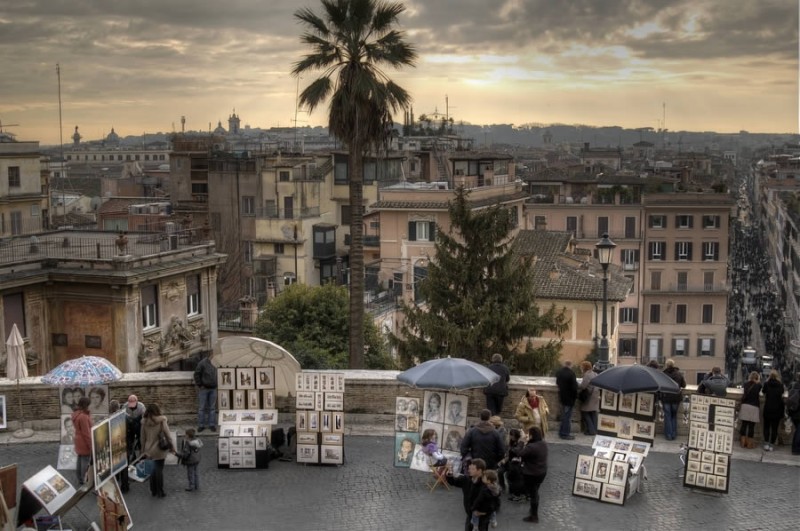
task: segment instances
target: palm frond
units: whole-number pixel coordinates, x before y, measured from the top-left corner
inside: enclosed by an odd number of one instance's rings
[[[329,76],[324,76],[315,80],[307,87],[302,91],[299,97],[299,102],[301,106],[306,106],[311,113],[317,106],[327,99],[332,90],[332,82]]]

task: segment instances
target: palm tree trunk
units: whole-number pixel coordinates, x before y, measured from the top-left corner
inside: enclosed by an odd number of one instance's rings
[[[351,240],[349,262],[350,272],[349,329],[349,369],[364,369],[364,272],[363,237],[363,147],[359,145],[352,145],[349,150],[349,187],[351,212],[350,229]]]

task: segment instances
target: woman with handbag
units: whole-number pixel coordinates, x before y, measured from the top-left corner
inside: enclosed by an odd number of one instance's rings
[[[150,477],[150,495],[161,498],[165,497],[163,473],[166,455],[170,453],[176,453],[172,443],[170,432],[166,417],[161,414],[160,407],[154,403],[147,405],[142,421],[141,432],[142,458],[152,460],[154,464],[153,472]]]
[[[748,381],[744,384],[739,417],[741,421],[740,432],[740,443],[742,447],[751,449],[757,447],[754,439],[755,425],[759,423],[760,417],[760,394],[762,387],[760,380],[760,376],[758,372],[754,371],[750,373]]]

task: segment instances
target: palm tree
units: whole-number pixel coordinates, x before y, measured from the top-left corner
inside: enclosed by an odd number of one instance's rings
[[[413,66],[417,55],[413,47],[404,41],[404,33],[396,29],[398,17],[406,8],[401,4],[375,0],[322,0],[324,15],[318,16],[309,7],[296,11],[295,16],[306,28],[300,40],[312,50],[293,66],[292,74],[298,76],[309,71],[321,71],[321,75],[301,92],[299,102],[311,111],[330,97],[329,118],[329,131],[343,141],[348,150],[349,197],[351,216],[349,328],[349,368],[364,368],[364,302],[363,217],[363,158],[366,152],[385,143],[391,130],[392,113],[408,107],[411,99],[408,93],[389,79],[379,67],[386,66],[397,68]]]

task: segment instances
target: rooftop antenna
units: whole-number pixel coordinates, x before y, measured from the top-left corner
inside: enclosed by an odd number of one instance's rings
[[[294,151],[297,152],[298,140],[298,130],[297,126],[298,122],[298,112],[300,112],[299,105],[299,82],[302,77],[298,76],[296,84],[296,94],[295,109],[294,120],[289,120],[294,122]],[[306,121],[302,121],[305,123]],[[307,111],[302,111],[303,112]]]
[[[66,164],[64,154],[63,132],[62,119],[62,106],[61,89],[60,68],[60,64],[56,63],[56,69],[58,85],[59,120],[59,133],[60,143],[59,141],[61,160],[61,173],[62,179],[66,179]],[[67,218],[65,192],[66,190],[66,181],[62,180],[61,184],[62,192],[62,199],[63,219],[65,226]]]
[[[3,124],[1,119],[0,122],[0,134],[5,134],[11,137],[16,136],[11,133],[3,130],[4,127],[16,127],[20,125],[18,124]]]
[[[181,132],[184,133],[185,131],[185,126],[186,120],[185,116],[181,116]]]

